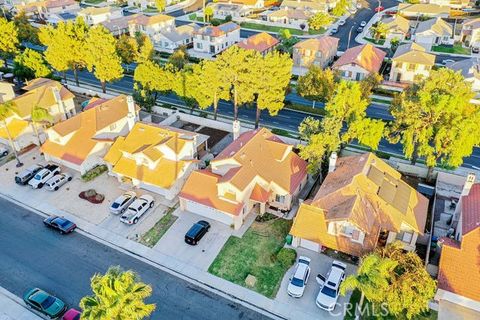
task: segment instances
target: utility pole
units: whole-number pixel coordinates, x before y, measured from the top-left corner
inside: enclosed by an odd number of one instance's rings
[[[350,46],[351,35],[352,31],[356,24],[355,22],[354,22],[350,29],[348,37],[347,47],[346,50],[348,50]]]

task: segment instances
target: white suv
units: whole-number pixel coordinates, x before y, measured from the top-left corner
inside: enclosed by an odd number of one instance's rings
[[[311,259],[304,256],[300,256],[294,270],[293,276],[290,279],[287,289],[287,293],[291,296],[295,298],[299,298],[303,296],[304,292],[310,273],[310,263]]]
[[[126,211],[121,217],[120,219],[123,223],[130,224],[136,224],[138,221],[144,214],[147,210],[154,207],[154,200],[152,196],[148,195],[142,195],[131,204]]]
[[[321,274],[317,275],[317,281],[320,285],[320,290],[317,296],[316,301],[316,305],[320,308],[327,311],[333,311],[336,305],[339,294],[339,288],[341,284],[345,278],[345,274],[346,264],[338,261],[333,261],[332,266],[326,277],[323,277]]]
[[[39,189],[42,188],[45,183],[51,178],[57,174],[60,173],[60,169],[58,165],[49,164],[44,168],[37,172],[33,178],[28,183],[31,187],[35,189]]]

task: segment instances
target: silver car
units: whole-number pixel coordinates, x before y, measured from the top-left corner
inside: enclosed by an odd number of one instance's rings
[[[45,188],[50,191],[56,191],[62,186],[68,182],[72,180],[72,175],[68,173],[62,173],[54,176],[48,180],[45,184]]]
[[[113,201],[109,208],[110,212],[116,215],[123,213],[133,201],[137,199],[137,197],[136,193],[132,191],[128,191],[123,194]]]
[[[120,221],[124,223],[129,225],[136,224],[143,215],[150,209],[154,207],[154,198],[148,194],[144,194],[134,201],[128,208],[125,213],[121,215]]]

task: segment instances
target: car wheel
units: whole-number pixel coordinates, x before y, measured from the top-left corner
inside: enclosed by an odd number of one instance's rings
[[[43,187],[43,183],[39,183],[41,184],[38,184],[38,189],[41,189]]]
[[[72,181],[72,177],[70,177],[66,180],[68,181]]]
[[[151,202],[149,207],[152,208],[154,207],[154,201]]]
[[[120,214],[123,214],[126,210],[126,208],[122,208],[124,209],[121,209]]]
[[[133,224],[136,224],[138,222],[138,218],[136,218],[133,220]]]
[[[2,156],[4,156],[4,157],[8,155],[8,152],[6,151],[4,152],[3,152]]]
[[[62,230],[60,230],[60,234],[62,234],[63,236],[64,232],[63,230]]]
[[[53,189],[56,191],[60,190],[59,189],[59,187],[57,186]]]

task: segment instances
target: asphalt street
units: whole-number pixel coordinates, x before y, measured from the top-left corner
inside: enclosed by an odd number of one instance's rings
[[[65,236],[44,227],[41,216],[0,198],[0,286],[21,297],[30,287],[39,287],[59,297],[71,307],[76,307],[83,296],[91,294],[90,279],[95,273],[104,273],[111,265],[119,265],[125,269],[131,269],[137,272],[143,281],[153,286],[153,295],[146,301],[156,304],[156,310],[150,319],[206,319],[257,319],[261,320],[269,318],[252,310],[203,289],[111,248],[101,244],[76,232]]]

